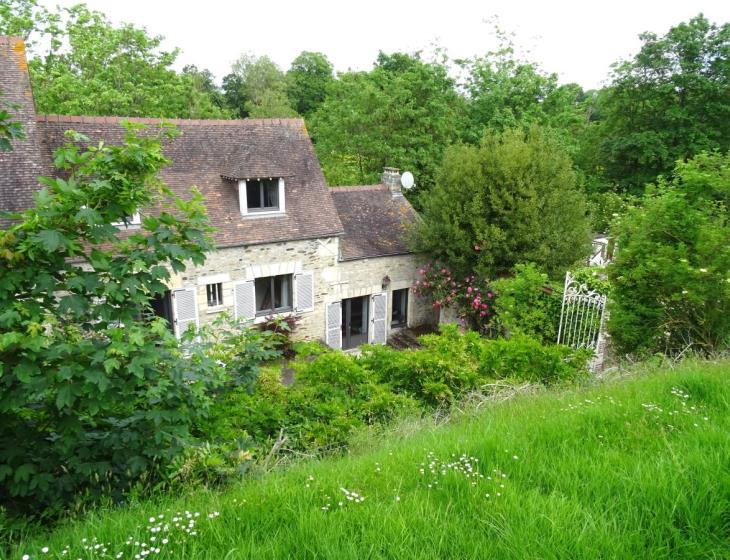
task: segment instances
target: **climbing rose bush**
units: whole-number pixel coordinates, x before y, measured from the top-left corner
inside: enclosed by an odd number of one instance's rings
[[[432,305],[435,309],[448,308],[455,309],[460,320],[467,326],[475,330],[484,331],[489,327],[494,315],[494,293],[485,280],[474,275],[469,275],[462,278],[457,278],[448,267],[431,262],[419,269],[419,277],[412,288],[413,294],[432,300]]]

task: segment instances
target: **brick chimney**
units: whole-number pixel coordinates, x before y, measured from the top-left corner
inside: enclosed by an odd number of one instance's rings
[[[384,185],[388,186],[393,197],[402,196],[401,185],[401,176],[398,168],[389,167],[385,167],[381,177],[381,181]]]
[[[0,152],[0,211],[19,211],[29,208],[33,203],[32,196],[39,188],[38,178],[42,173],[39,135],[24,43],[21,38],[0,35],[0,105],[10,113],[10,119],[21,124],[25,139],[12,141],[13,152]]]

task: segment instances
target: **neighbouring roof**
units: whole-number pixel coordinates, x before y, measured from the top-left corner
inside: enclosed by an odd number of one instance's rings
[[[298,119],[190,120],[169,119],[164,121],[174,123],[182,135],[163,142],[163,152],[172,162],[161,171],[160,176],[176,195],[187,198],[193,184],[203,193],[211,224],[217,229],[214,236],[217,247],[236,246],[341,235],[343,230],[303,121]],[[52,175],[56,173],[52,165],[52,153],[65,142],[64,131],[73,129],[89,137],[92,144],[102,139],[107,143],[118,143],[123,140],[124,130],[121,125],[123,120],[151,125],[159,124],[162,120],[137,118],[50,116],[40,115],[36,118],[43,174]],[[240,215],[238,196],[238,178],[285,177],[286,216],[246,218]]]
[[[415,219],[415,212],[404,196],[393,196],[386,185],[376,185],[348,187],[335,187],[330,189],[334,203],[345,232],[340,244],[341,260],[348,260],[406,254],[410,253],[406,243],[406,226]]]

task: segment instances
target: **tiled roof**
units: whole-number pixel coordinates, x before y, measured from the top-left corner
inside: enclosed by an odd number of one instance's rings
[[[347,187],[336,187],[330,189],[340,220],[344,226],[345,234],[340,243],[341,260],[347,260],[405,254],[410,253],[406,243],[406,227],[415,217],[415,212],[405,197],[392,195],[388,186],[378,185]]]
[[[192,120],[169,119],[164,121],[174,123],[183,135],[163,142],[163,152],[172,162],[160,172],[161,179],[179,196],[187,197],[194,184],[203,194],[211,223],[217,230],[214,236],[217,247],[235,246],[340,235],[343,231],[303,121],[298,119]],[[52,166],[52,152],[64,142],[64,131],[71,128],[89,137],[92,144],[102,139],[109,144],[122,142],[124,131],[120,123],[124,120],[152,125],[161,123],[160,119],[105,117],[40,116],[36,117],[43,174],[52,175],[55,171]],[[242,218],[239,209],[237,181],[231,179],[285,176],[286,216]]]

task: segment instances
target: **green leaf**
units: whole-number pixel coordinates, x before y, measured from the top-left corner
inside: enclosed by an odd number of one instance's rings
[[[56,398],[56,406],[60,411],[64,408],[70,408],[73,404],[75,399],[74,397],[72,385],[68,384],[64,384],[58,391]]]
[[[43,230],[34,236],[32,239],[40,243],[47,252],[54,252],[60,247],[66,245],[66,239],[62,234],[55,230]]]

